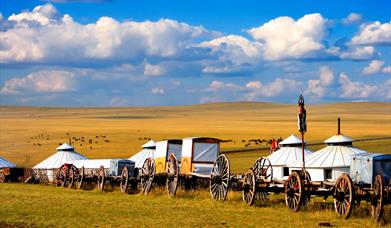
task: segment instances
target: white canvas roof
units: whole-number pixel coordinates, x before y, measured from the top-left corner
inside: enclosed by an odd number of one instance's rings
[[[353,139],[349,137],[342,134],[339,134],[335,135],[331,137],[324,141],[324,143],[329,144],[347,143],[350,143],[354,141]]]
[[[267,157],[270,161],[273,167],[274,166],[285,166],[290,163],[292,163],[298,161],[302,161],[302,153],[301,140],[292,134],[292,135],[287,138],[281,142],[280,141],[280,145],[284,145],[280,149],[274,152],[270,155]],[[313,152],[305,147],[304,151],[305,157],[309,156]],[[286,146],[288,145],[297,145],[295,146]]]
[[[300,139],[294,135],[292,133],[290,136],[279,143],[281,145],[285,145],[300,144],[302,143],[301,139]]]
[[[78,168],[82,168],[84,165],[84,168],[90,169],[93,168],[100,168],[100,166],[102,166],[106,169],[110,168],[110,163],[112,159],[91,159],[89,160],[76,160],[72,162],[73,165]]]
[[[0,168],[10,168],[15,167],[17,166],[13,163],[1,157],[0,158]]]
[[[142,144],[142,148],[145,148],[156,147],[156,142],[154,140],[150,140],[150,141],[146,143],[143,145]]]
[[[145,159],[150,158],[155,158],[155,149],[143,149],[143,150],[137,153],[128,159],[130,160],[134,162],[135,162],[135,167],[137,168],[141,168],[143,166]]]
[[[88,158],[84,156],[73,150],[75,148],[65,143],[56,149],[59,150],[54,154],[38,164],[33,167],[35,169],[54,169],[59,168],[65,163],[71,163],[72,161],[79,160],[87,160]]]
[[[305,160],[305,166],[309,168],[324,168],[345,167],[350,167],[351,156],[364,153],[368,153],[365,151],[352,146],[336,145],[338,146],[327,146],[319,151],[315,152],[308,156]],[[297,161],[297,162],[290,164],[289,163],[289,167],[302,167],[302,161]]]

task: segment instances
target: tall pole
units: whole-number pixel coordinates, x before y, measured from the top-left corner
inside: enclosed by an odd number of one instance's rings
[[[305,146],[304,139],[304,135],[307,129],[306,122],[306,111],[304,107],[304,99],[302,95],[300,95],[298,101],[298,114],[297,112],[298,120],[298,130],[299,130],[301,134],[302,148],[302,162],[303,160],[302,166],[304,172],[305,170],[305,156],[304,152]]]

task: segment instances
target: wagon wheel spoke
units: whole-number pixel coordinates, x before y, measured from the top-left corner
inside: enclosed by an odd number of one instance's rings
[[[354,190],[352,181],[348,174],[344,173],[337,180],[335,185],[334,196],[334,203],[335,211],[342,217],[346,219],[349,217],[352,209],[353,196],[353,192]]]
[[[383,210],[384,202],[383,204],[384,196],[384,179],[382,175],[377,175],[375,178],[374,189],[374,193],[372,197],[372,213],[373,217],[376,222],[379,222],[383,214]],[[390,190],[391,189],[387,190],[390,191]]]
[[[212,198],[218,201],[224,201],[226,198],[228,191],[230,176],[229,162],[225,155],[221,155],[219,156],[218,156],[214,163],[211,174],[210,175],[210,193],[212,197]]]
[[[128,168],[129,167],[125,166],[122,171],[121,174],[121,176],[120,189],[122,193],[126,193],[128,189],[129,175]]]
[[[175,155],[173,154],[171,154],[169,158],[168,164],[167,175],[167,190],[169,195],[171,196],[175,196],[177,190],[178,182],[179,171],[178,168],[178,161]]]
[[[303,194],[304,190],[302,181],[300,175],[296,172],[292,172],[288,179],[287,180],[285,187],[285,199],[287,207],[291,210],[295,212],[299,210],[302,202]]]

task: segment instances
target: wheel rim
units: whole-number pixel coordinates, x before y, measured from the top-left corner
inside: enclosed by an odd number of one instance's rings
[[[244,178],[243,189],[242,200],[247,204],[251,206],[254,202],[256,190],[256,183],[255,174],[253,170],[251,168],[246,174]]]
[[[105,171],[103,166],[101,166],[99,170],[98,185],[98,189],[102,191],[104,190],[105,182]]]
[[[253,168],[254,172],[257,179],[272,180],[273,178],[273,170],[272,165],[269,159],[261,157],[257,159],[258,160],[254,163]]]
[[[372,210],[373,218],[378,222],[382,216],[383,212],[383,200],[384,196],[383,192],[384,186],[384,179],[381,175],[377,175],[375,179],[374,188],[374,193],[372,201]]]
[[[60,181],[60,186],[65,187],[67,186],[68,174],[69,173],[68,168],[66,164],[65,164],[61,166],[59,170],[59,176],[58,181]],[[43,176],[43,173],[40,173],[40,180],[41,184],[42,184],[44,180]]]
[[[0,183],[4,183],[5,181],[5,177],[4,173],[0,173]]]
[[[71,169],[70,168],[69,177],[68,188],[72,188],[73,187],[74,179],[74,171]]]
[[[229,161],[225,155],[219,155],[214,163],[210,176],[210,193],[213,199],[217,201],[225,201],[227,196],[230,178],[230,166]]]
[[[145,161],[141,170],[141,181],[142,193],[146,195],[150,193],[151,188],[155,173],[155,164],[153,159],[149,158],[148,157]]]
[[[120,186],[121,192],[126,193],[127,189],[128,189],[128,185],[129,177],[128,168],[125,166],[122,171],[121,177],[121,181]]]
[[[177,189],[179,172],[178,167],[178,162],[176,156],[173,154],[172,153],[169,157],[168,165],[167,170],[167,190],[169,195],[171,196],[175,196]]]
[[[299,210],[302,202],[302,198],[304,189],[303,187],[303,183],[300,176],[297,172],[292,172],[286,182],[285,187],[285,201],[288,208],[293,211],[296,212]]]
[[[84,165],[81,169],[81,172],[79,176],[79,181],[77,187],[78,189],[82,189],[84,180],[85,170]]]
[[[334,204],[335,210],[337,214],[346,219],[349,217],[352,209],[353,195],[354,194],[353,189],[353,185],[350,177],[346,174],[343,174],[337,179],[334,194]]]

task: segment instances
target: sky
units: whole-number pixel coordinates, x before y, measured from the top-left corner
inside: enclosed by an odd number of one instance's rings
[[[253,101],[284,103],[295,103],[299,94],[303,94],[307,103],[355,102],[366,101],[391,101],[391,1],[334,0],[258,1],[219,1],[183,1],[157,0],[153,1],[105,0],[58,0],[52,1],[0,0],[0,105],[75,106],[132,106],[187,105],[217,102]]]

